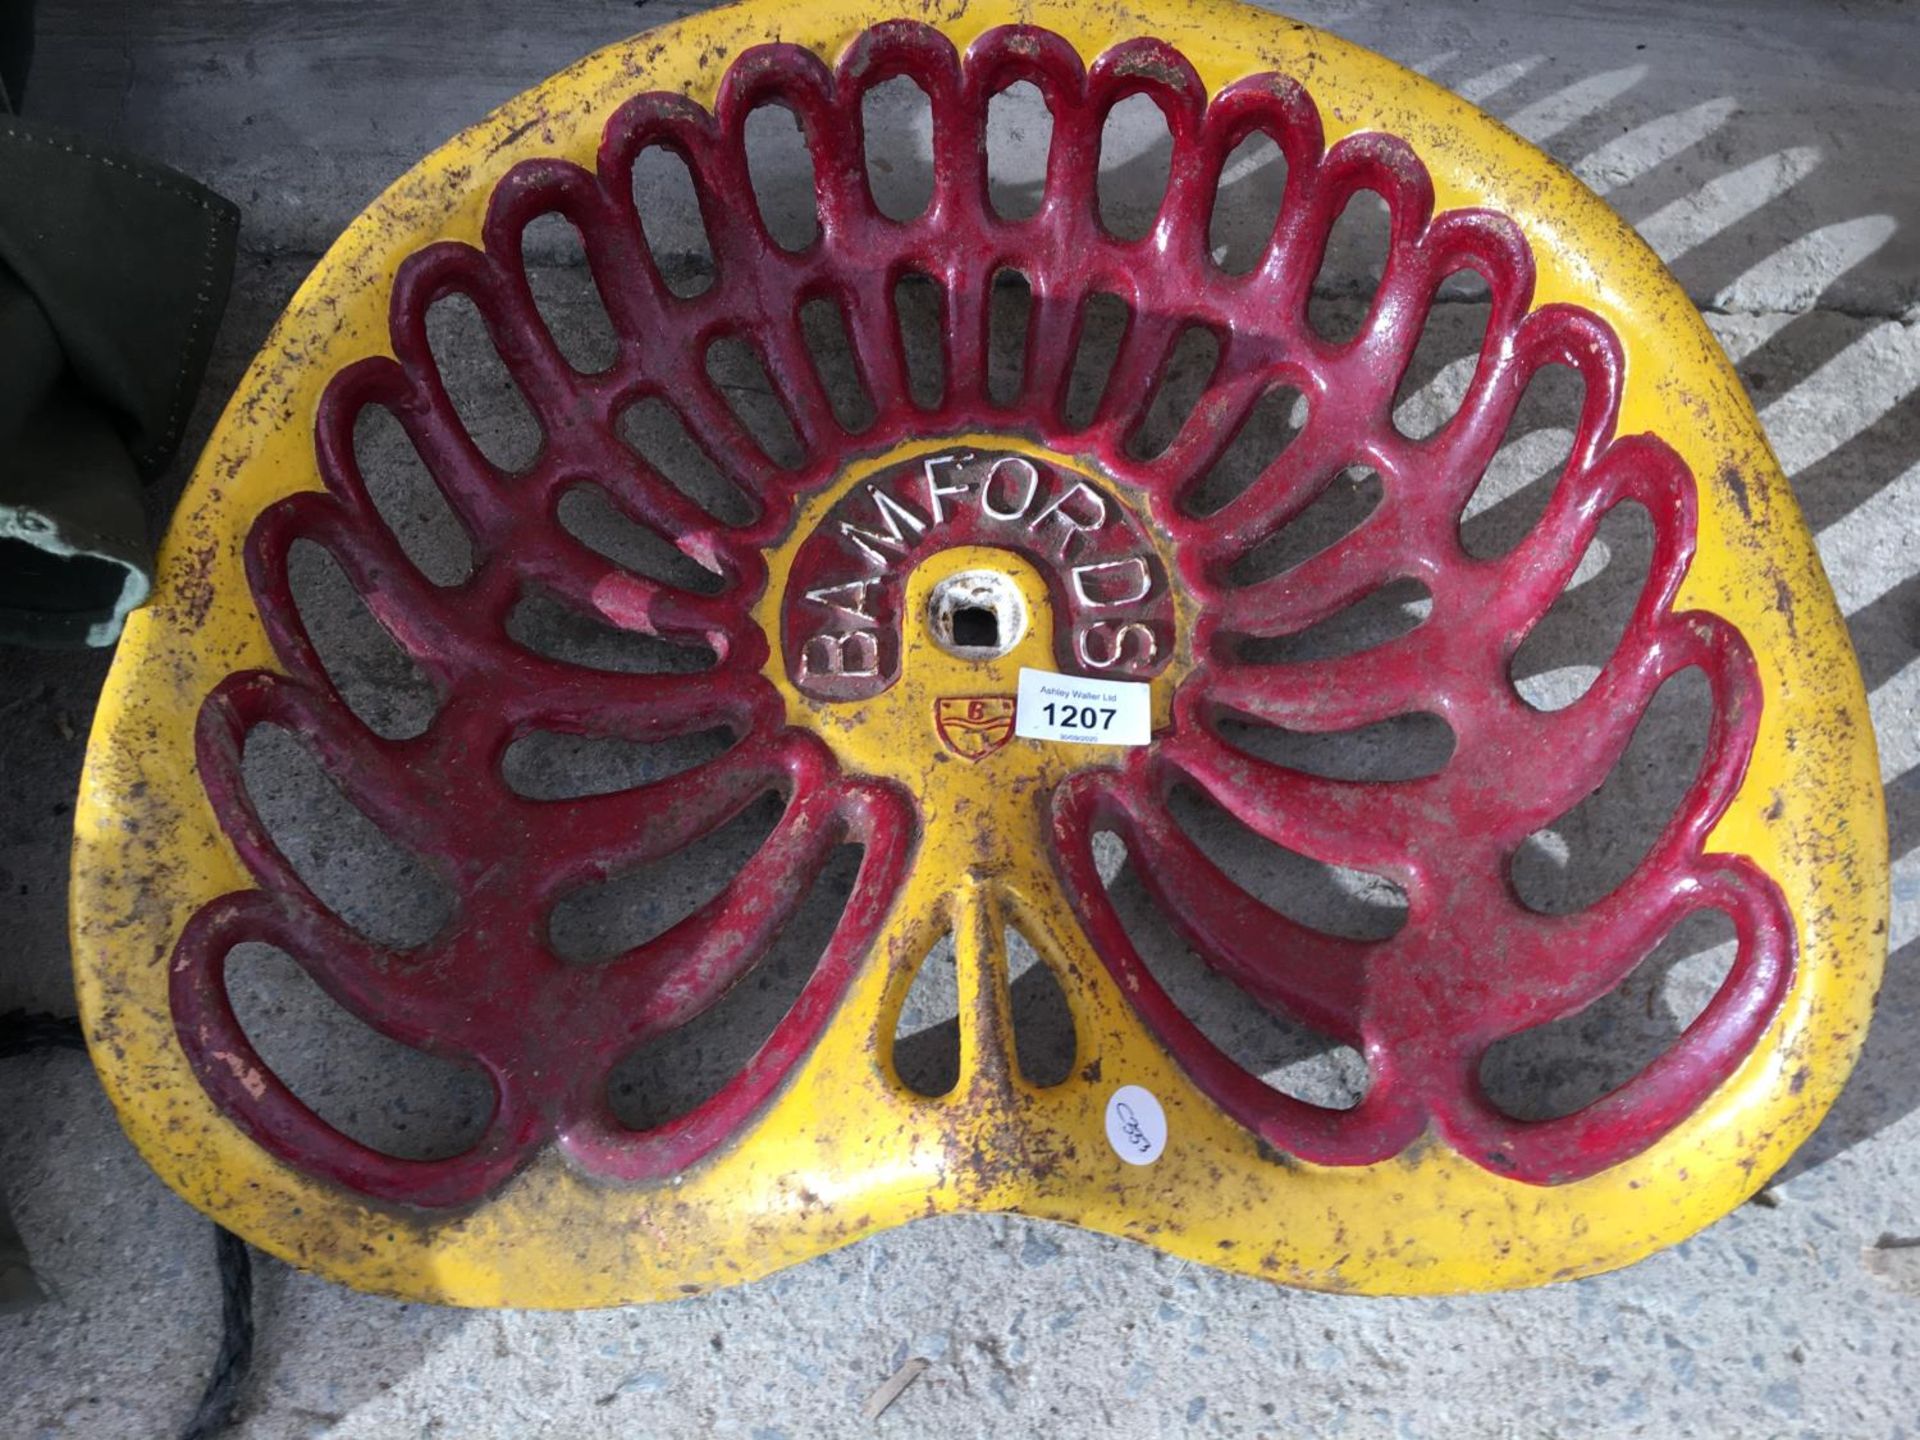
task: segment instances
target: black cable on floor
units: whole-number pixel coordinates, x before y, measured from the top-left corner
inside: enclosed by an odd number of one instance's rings
[[[222,1297],[222,1336],[214,1367],[195,1413],[180,1440],[212,1440],[228,1428],[251,1363],[254,1340],[251,1252],[245,1242],[222,1227],[215,1226],[216,1262]],[[78,1019],[16,1010],[0,1015],[0,1059],[47,1048],[85,1049],[84,1037]]]
[[[250,1251],[246,1243],[222,1227],[215,1227],[217,1265],[222,1295],[222,1335],[216,1361],[195,1415],[182,1433],[181,1440],[209,1440],[225,1431],[230,1423],[252,1359],[254,1337]]]

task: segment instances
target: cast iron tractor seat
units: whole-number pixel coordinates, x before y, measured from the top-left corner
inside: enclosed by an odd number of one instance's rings
[[[223,417],[171,528],[155,601],[128,626],[92,739],[77,829],[73,949],[92,1052],[131,1137],[175,1190],[260,1247],[358,1287],[461,1304],[599,1305],[669,1297],[752,1277],[921,1215],[988,1208],[1071,1222],[1294,1286],[1407,1293],[1518,1286],[1617,1267],[1690,1234],[1758,1189],[1820,1120],[1859,1050],[1883,954],[1886,852],[1861,679],[1803,522],[1734,376],[1683,293],[1621,221],[1556,165],[1434,84],[1305,26],[1234,5],[959,4],[927,24],[872,3],[810,8],[748,0],[610,47],[515,101],[420,164],[353,224],[304,285]],[[494,1097],[480,1138],[456,1155],[408,1159],[354,1139],[300,1099],[239,1023],[225,978],[232,951],[259,942],[284,950],[343,1008],[389,1038],[484,1072]],[[1596,1003],[1689,915],[1730,920],[1735,958],[1701,1014],[1637,1076],[1568,1115],[1515,1119],[1480,1080],[1488,1049]],[[377,941],[321,899],[262,820],[241,764],[248,734],[267,724],[301,737],[348,800],[451,890],[451,914],[418,945]],[[1683,670],[1703,675],[1712,713],[1698,774],[1624,881],[1570,914],[1524,903],[1513,857],[1609,776],[1656,690]],[[840,846],[860,851],[833,934],[762,1045],[701,1103],[642,1127],[622,1122],[607,1097],[615,1066],[708,1013],[748,977]],[[1345,1109],[1276,1089],[1214,1040],[1147,962],[1107,887],[1113,845],[1184,944],[1243,994],[1364,1057],[1365,1095]],[[657,936],[589,964],[556,953],[550,917],[570,893],[697,844],[771,792],[782,813],[737,876]],[[1566,589],[1605,516],[1631,502],[1652,524],[1649,575],[1609,659],[1571,704],[1529,704],[1512,681],[1514,653]],[[417,733],[381,734],[342,697],[287,579],[297,545],[322,546],[436,697]],[[1177,796],[1197,794],[1268,845],[1381,880],[1406,898],[1393,934],[1334,934],[1263,900],[1180,822]],[[1557,365],[1582,382],[1569,455],[1536,523],[1504,554],[1472,553],[1461,521],[1533,376]],[[502,755],[532,731],[667,743],[719,732],[719,747],[681,774],[611,794],[531,799],[503,780]],[[363,476],[355,428],[374,409],[393,415],[472,546],[471,573],[436,584],[404,546]],[[541,439],[522,465],[490,458],[438,368],[425,317],[448,296],[473,305]],[[1395,402],[1442,283],[1473,274],[1489,317],[1456,413],[1417,439],[1395,425]],[[576,230],[615,341],[604,369],[573,365],[542,318],[522,251],[529,225],[557,214]],[[1430,774],[1368,781],[1271,759],[1248,734],[1344,735],[1411,715],[1439,716],[1453,750]],[[863,97],[904,75],[931,105],[933,193],[917,217],[882,214],[868,182]],[[1099,203],[1102,125],[1133,96],[1158,106],[1171,137],[1170,181],[1142,236],[1114,234]],[[1390,216],[1383,274],[1355,334],[1331,339],[1309,317],[1330,229],[1362,190]],[[952,933],[960,1052],[951,1089],[922,1095],[896,1073],[895,1029],[920,965]],[[760,106],[794,115],[813,165],[816,233],[796,249],[775,240],[757,203],[743,135]],[[1246,268],[1221,265],[1208,238],[1223,165],[1256,133],[1285,156],[1284,198]],[[681,285],[650,249],[632,171],[657,149],[685,162],[713,258],[711,274]],[[1018,82],[1038,87],[1053,128],[1032,213],[1003,216],[988,191],[989,102]],[[1074,1035],[1071,1065],[1042,1085],[1019,1063],[1008,984],[1009,931],[1023,935],[1062,992]],[[638,674],[544,653],[515,628],[528,596],[676,656]],[[1358,465],[1380,477],[1377,504],[1317,553],[1250,580],[1246,563]],[[671,479],[621,437],[637,405],[665,411],[744,503],[730,511]],[[1413,582],[1431,602],[1411,628],[1346,654],[1288,647],[1375,594]],[[563,496],[594,484],[666,560],[617,564],[560,523]],[[1228,487],[1217,476],[1276,395],[1304,403],[1299,432]],[[842,329],[865,411],[843,415],[802,316],[823,303]],[[1118,299],[1127,317],[1094,404],[1073,398],[1094,302]],[[991,361],[998,292],[1014,275],[1031,297],[1011,385]],[[1143,442],[1185,337],[1213,347],[1188,407]],[[902,339],[902,297],[915,286],[938,307],[933,373]],[[766,381],[758,412],[714,377],[716,348],[746,352]],[[1054,739],[1028,738],[1043,692],[1015,711],[1024,670],[1059,687]]]

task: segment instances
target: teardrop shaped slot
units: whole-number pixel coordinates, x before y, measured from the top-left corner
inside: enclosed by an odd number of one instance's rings
[[[1255,832],[1196,786],[1176,785],[1167,807],[1176,824],[1222,872],[1250,896],[1295,923],[1334,937],[1365,941],[1389,939],[1407,923],[1406,891],[1386,877],[1321,861],[1286,848]]]
[[[1575,1113],[1621,1088],[1668,1051],[1707,1007],[1732,972],[1738,951],[1733,922],[1719,910],[1702,910],[1686,916],[1670,930],[1619,986],[1578,1011],[1494,1042],[1483,1055],[1478,1074],[1485,1097],[1510,1118],[1526,1121],[1550,1120]]]
[[[624,628],[576,608],[543,590],[531,589],[522,594],[507,617],[506,630],[510,639],[530,652],[587,669],[617,673],[692,673],[712,667],[718,659],[710,648],[699,643],[677,641]]]
[[[1080,311],[1080,327],[1063,407],[1063,418],[1068,430],[1086,429],[1099,409],[1131,319],[1130,307],[1117,295],[1107,292],[1095,292],[1087,296]]]
[[[1209,250],[1215,264],[1227,275],[1247,275],[1258,266],[1271,241],[1281,213],[1288,175],[1287,159],[1271,135],[1257,129],[1238,142],[1224,162],[1217,184],[1209,224]]]
[[[1427,712],[1412,712],[1353,729],[1325,732],[1305,732],[1231,715],[1222,716],[1214,726],[1221,738],[1234,748],[1272,764],[1319,777],[1361,783],[1400,782],[1430,777],[1443,771],[1455,749],[1455,733],[1441,716]]]
[[[1639,502],[1623,501],[1613,506],[1602,519],[1567,586],[1525,636],[1510,662],[1509,672],[1517,693],[1532,708],[1551,713],[1582,699],[1616,651],[1647,582],[1655,538],[1651,518]]]
[[[957,976],[955,966],[953,937],[949,933],[936,941],[920,961],[902,1004],[892,1039],[891,1064],[896,1077],[912,1092],[932,1098],[949,1093],[958,1082],[960,1059]]]
[[[468,1151],[483,1136],[496,1104],[493,1086],[483,1069],[391,1040],[336,1003],[294,958],[275,946],[245,941],[228,952],[225,978],[227,994],[244,1033],[267,1066],[300,1101],[334,1129],[384,1155],[422,1161],[448,1158]]]
[[[1141,881],[1119,837],[1104,833],[1095,837],[1113,857],[1101,866],[1110,902],[1135,951],[1174,1005],[1208,1040],[1242,1068],[1272,1088],[1307,1103],[1342,1111],[1363,1101],[1370,1082],[1369,1068],[1359,1051],[1281,1011],[1261,1003],[1190,949]]]
[[[1387,201],[1379,193],[1364,188],[1351,196],[1330,229],[1320,268],[1316,276],[1306,312],[1310,326],[1326,341],[1341,345],[1356,338],[1366,322],[1386,266],[1391,235],[1391,212]]]
[[[1634,726],[1633,736],[1611,773],[1567,813],[1525,839],[1510,861],[1510,878],[1516,895],[1528,909],[1559,916],[1584,910],[1612,893],[1638,867],[1678,808],[1700,769],[1712,716],[1711,692],[1704,673],[1691,667],[1672,675],[1660,686]],[[1626,724],[1630,716],[1613,716],[1609,723]]]
[[[499,471],[514,475],[530,467],[540,452],[544,437],[537,417],[497,349],[476,304],[466,295],[455,291],[437,299],[428,307],[425,328],[434,364],[461,426],[486,460]]]
[[[716,1002],[688,1022],[653,1039],[622,1058],[610,1071],[606,1095],[619,1123],[636,1130],[653,1129],[688,1114],[734,1079],[764,1046],[814,974],[851,896],[865,851],[859,844],[836,846],[793,917],[762,958],[735,981]]]
[[[549,946],[563,961],[578,965],[604,963],[660,936],[719,896],[765,843],[785,810],[785,800],[771,791],[678,852],[647,863],[626,867],[606,878],[570,889],[552,904],[545,922]]]
[[[1436,289],[1417,343],[1401,379],[1393,405],[1393,424],[1407,438],[1424,439],[1440,431],[1458,412],[1475,374],[1491,316],[1491,301],[1485,281],[1476,270],[1462,268],[1443,278]]]
[[[901,276],[894,287],[894,308],[912,402],[922,410],[935,410],[943,403],[946,389],[946,376],[943,313],[943,294],[938,283],[925,274],[910,272]]]
[[[242,774],[247,796],[268,838],[315,897],[346,924],[374,944],[393,949],[413,949],[428,942],[448,925],[456,909],[453,893],[429,865],[387,836],[340,788],[304,737],[276,724],[262,722],[247,732],[242,751]]]
[[[1306,507],[1254,545],[1228,568],[1227,579],[1232,585],[1251,585],[1281,575],[1350,536],[1378,507],[1384,496],[1384,485],[1377,473],[1359,465],[1343,469]]]
[[[844,308],[838,300],[825,296],[815,296],[800,307],[802,338],[837,421],[848,433],[861,433],[877,418],[874,403],[861,375]]]
[[[1137,93],[1120,100],[1108,112],[1102,127],[1097,193],[1100,221],[1109,234],[1120,241],[1137,241],[1151,232],[1165,196],[1171,173],[1173,142],[1166,115],[1148,94]]]
[[[632,200],[656,271],[671,294],[685,299],[703,294],[714,284],[717,268],[697,189],[685,157],[662,144],[643,148],[632,168]]]
[[[796,113],[783,104],[770,102],[756,107],[745,120],[744,137],[750,181],[761,218],[776,246],[797,253],[811,246],[819,235],[815,169],[811,149]]]
[[[1388,582],[1322,621],[1291,634],[1269,637],[1242,637],[1232,643],[1236,660],[1247,664],[1298,663],[1341,658],[1372,650],[1410,633],[1426,621],[1432,610],[1431,592],[1417,580],[1401,579]]]
[[[1156,376],[1150,399],[1140,421],[1127,443],[1127,451],[1134,459],[1151,460],[1163,454],[1188,423],[1219,366],[1222,348],[1218,335],[1206,325],[1192,324],[1182,329]]]
[[[1011,1016],[1017,1064],[1024,1079],[1031,1085],[1043,1088],[1063,1083],[1073,1072],[1077,1051],[1077,1038],[1071,1010],[1059,977],[1024,934],[1010,926],[1005,930]]]
[[[562,527],[591,550],[637,575],[697,594],[714,594],[726,587],[726,577],[682,552],[659,532],[620,511],[602,487],[582,481],[569,487],[561,496],[555,513]]]
[[[1310,416],[1308,398],[1295,386],[1282,382],[1270,385],[1249,410],[1232,437],[1200,479],[1181,496],[1181,506],[1189,514],[1202,519],[1213,514],[1236,499],[1278,460],[1304,429]]]
[[[1542,367],[1531,376],[1510,420],[1502,441],[1463,508],[1460,525],[1461,545],[1476,559],[1492,559],[1509,553],[1537,524],[1570,457],[1585,398],[1585,380],[1571,367],[1555,364]]]
[[[783,400],[775,388],[756,349],[738,335],[718,337],[709,344],[705,357],[706,374],[765,457],[787,470],[797,469],[806,461],[806,453]]]
[[[395,415],[384,406],[368,405],[355,418],[353,437],[354,458],[368,493],[385,524],[415,567],[432,583],[445,588],[463,583],[474,571],[474,553],[471,538]]]
[[[990,204],[997,215],[1010,222],[1027,219],[1038,213],[1044,200],[1054,121],[1042,91],[1030,81],[1018,81],[995,93],[989,101],[986,128],[986,151]]]
[[[735,742],[730,730],[717,727],[662,739],[643,740],[608,734],[580,734],[537,729],[516,737],[502,756],[502,778],[513,793],[532,800],[563,800],[614,793],[651,784],[697,768],[725,752]]]
[[[1032,313],[1032,287],[1026,276],[1015,270],[1003,269],[994,273],[989,299],[988,390],[991,403],[1002,407],[1014,405],[1026,391],[1026,366],[1027,336]]]
[[[932,101],[918,83],[906,76],[896,76],[871,87],[862,97],[861,116],[868,183],[874,203],[884,217],[902,223],[918,219],[931,204],[934,186]]]
[[[582,375],[600,374],[610,368],[619,354],[619,339],[607,311],[579,229],[561,213],[551,211],[538,216],[522,230],[522,263],[535,305],[556,348],[571,367]]]
[[[620,412],[615,425],[622,441],[672,486],[723,524],[736,527],[751,525],[759,517],[759,506],[745,490],[721,473],[708,453],[694,438],[677,410],[658,395],[644,397]]]
[[[314,541],[294,540],[287,557],[287,581],[300,621],[331,683],[351,712],[374,733],[386,739],[409,739],[424,733],[439,711],[440,697],[427,675],[373,614],[332,553]]]

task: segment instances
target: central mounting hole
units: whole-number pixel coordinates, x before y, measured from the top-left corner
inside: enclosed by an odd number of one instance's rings
[[[952,611],[952,638],[956,646],[968,648],[998,648],[1000,643],[998,618],[993,610],[977,606],[964,606]]]
[[[1027,609],[1014,578],[998,570],[961,571],[936,582],[929,597],[927,619],[933,642],[953,656],[974,663],[995,660],[1014,650],[1025,634],[1028,626]]]

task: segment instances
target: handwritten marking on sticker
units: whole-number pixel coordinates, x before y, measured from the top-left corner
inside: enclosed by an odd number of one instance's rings
[[[1107,1138],[1116,1155],[1126,1163],[1141,1166],[1154,1164],[1164,1151],[1168,1136],[1168,1127],[1164,1110],[1152,1092],[1138,1085],[1126,1085],[1118,1088],[1108,1100],[1105,1122]]]
[[[1023,667],[1019,672],[1015,732],[1021,738],[1068,743],[1134,746],[1148,744],[1151,738],[1150,687],[1147,683],[1076,677]]]

